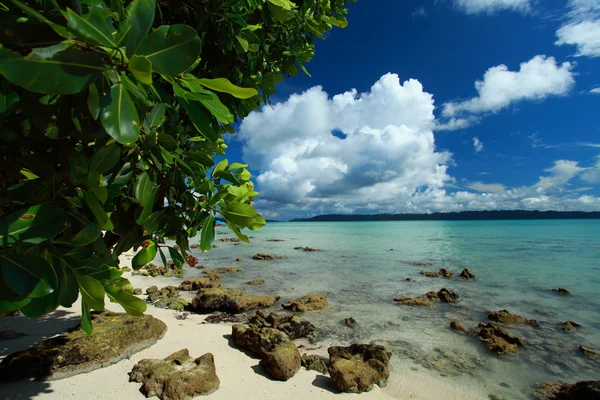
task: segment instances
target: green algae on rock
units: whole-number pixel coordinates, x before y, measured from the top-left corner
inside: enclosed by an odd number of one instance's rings
[[[283,308],[294,312],[303,312],[314,311],[322,309],[328,307],[328,302],[325,294],[309,294],[300,298],[292,299],[288,299],[286,303],[281,305]]]
[[[66,378],[82,373],[86,373],[115,363],[151,346],[164,336],[167,326],[161,321],[150,315],[133,316],[123,313],[104,312],[99,314],[92,314],[92,321],[95,330],[89,336],[79,327],[68,333],[41,342],[25,350],[14,353],[6,357],[0,364],[0,380],[13,381],[28,378],[53,380]]]
[[[133,367],[129,380],[133,382],[143,382],[141,390],[146,397],[156,396],[165,400],[182,400],[192,398],[199,395],[206,395],[212,393],[220,387],[220,381],[216,373],[213,354],[209,353],[195,359],[190,356],[188,349],[181,349],[162,360],[152,359],[144,359],[140,361]]]
[[[192,310],[199,312],[216,311],[220,311],[234,313],[239,313],[259,308],[272,306],[279,298],[279,296],[259,296],[249,295],[242,291],[233,289],[213,288],[200,289],[197,294],[193,299],[191,304]]]
[[[381,387],[386,387],[389,376],[389,361],[392,355],[385,346],[365,344],[354,344],[348,347],[333,346],[328,349],[330,360],[329,372],[334,385],[340,392],[360,393],[371,390],[375,384]]]

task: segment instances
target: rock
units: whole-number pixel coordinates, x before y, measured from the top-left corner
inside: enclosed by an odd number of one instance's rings
[[[146,302],[151,304],[157,308],[170,309],[178,311],[183,311],[184,309],[189,303],[188,301],[180,297],[178,288],[174,286],[169,286],[159,289],[154,285],[146,290],[148,295],[146,299]]]
[[[307,369],[307,370],[311,370],[319,372],[327,376],[328,372],[327,366],[324,360],[320,357],[316,355],[311,355],[303,354],[301,360],[301,365]]]
[[[244,261],[243,258],[238,257],[235,261],[238,262],[243,262]]]
[[[256,296],[248,295],[240,290],[217,288],[207,288],[199,291],[193,299],[191,305],[193,310],[198,312],[215,311],[221,311],[233,313],[239,313],[259,308],[272,306],[279,298],[279,296]]]
[[[14,331],[12,330],[6,330],[4,331],[0,331],[0,341],[4,341],[18,339],[27,335],[23,333]]]
[[[242,322],[242,318],[236,315],[231,314],[227,313],[221,313],[219,314],[211,315],[206,318],[205,322],[213,324],[216,324],[224,322],[229,323],[238,323]]]
[[[269,254],[263,253],[258,253],[252,257],[255,260],[272,260],[281,258],[282,257],[274,256]]]
[[[416,297],[412,298],[407,296],[403,296],[398,298],[394,299],[395,302],[401,305],[412,306],[431,307],[435,304],[432,301],[427,298],[423,297]]]
[[[179,278],[183,277],[185,272],[182,268],[178,268],[173,261],[168,261],[167,264],[160,267],[153,263],[147,264],[138,271],[134,271],[133,274],[138,275],[149,276],[153,277],[162,276],[167,277],[171,276],[175,276]]]
[[[579,349],[584,355],[589,356],[599,356],[600,354],[600,352],[591,348],[581,345],[580,344]]]
[[[408,277],[408,278],[405,279],[405,281],[410,282],[414,282],[413,278]]]
[[[206,275],[206,278],[212,281],[217,281],[222,279],[223,277],[223,276],[214,270],[206,270],[202,272],[204,273],[202,274]]]
[[[260,279],[257,279],[253,280],[246,282],[246,284],[251,285],[257,285],[264,284],[265,282],[264,280]]]
[[[289,337],[281,331],[276,329],[267,327],[259,328],[255,326],[233,325],[232,328],[232,335],[235,342],[239,347],[246,349],[264,358],[278,346],[289,341]]]
[[[186,320],[188,318],[189,314],[190,313],[184,312],[180,314],[176,314],[175,317],[178,320]]]
[[[249,320],[250,324],[259,328],[267,327],[276,329],[284,333],[292,340],[308,337],[312,334],[316,332],[315,326],[309,322],[300,318],[296,315],[272,313],[268,314],[260,309]]]
[[[309,294],[300,298],[292,299],[288,299],[286,304],[282,304],[282,308],[295,312],[303,312],[319,310],[324,308],[328,306],[328,302],[325,294]]]
[[[469,268],[464,268],[461,272],[459,276],[463,279],[466,280],[470,280],[475,279],[475,275],[471,272]]]
[[[561,385],[559,384],[543,384],[539,389],[543,397],[552,400],[595,400],[600,399],[600,381],[581,381],[573,384],[567,383]]]
[[[141,288],[135,288],[132,293],[135,295],[141,295],[143,292]]]
[[[438,271],[430,272],[431,271],[422,270],[421,269],[420,274],[428,277],[438,277],[442,276],[446,278],[451,278],[453,277],[453,273],[444,268],[440,268]]]
[[[300,247],[294,247],[294,249],[298,250],[302,250],[306,252],[315,252],[322,251],[322,250],[309,247],[304,247],[298,246]]]
[[[268,239],[265,241],[270,242],[282,242],[285,240],[281,239]]]
[[[378,345],[354,344],[348,347],[333,346],[328,349],[330,360],[329,372],[334,385],[340,392],[360,393],[371,390],[375,384],[381,387],[386,387],[389,376],[389,360],[392,354],[383,346]]]
[[[99,314],[92,314],[93,334],[88,336],[82,329],[78,328],[68,333],[45,340],[25,350],[8,355],[0,364],[0,380],[12,381],[28,378],[46,379],[53,380],[65,378],[111,365],[138,352],[151,346],[166,333],[167,327],[163,322],[149,315],[133,316],[123,313],[104,312]]]
[[[454,320],[450,322],[450,327],[455,331],[461,333],[467,333],[468,331],[464,326],[457,321]]]
[[[445,303],[454,303],[458,302],[459,295],[453,291],[445,288],[443,288],[437,292],[432,291],[425,294],[425,298],[426,297],[431,300],[438,300]]]
[[[508,331],[495,326],[489,323],[479,323],[477,327],[473,332],[482,342],[484,342],[488,350],[500,354],[507,354],[515,352],[520,347],[524,345],[524,339],[522,338],[512,336]]]
[[[558,294],[566,295],[570,295],[571,293],[567,289],[559,287],[560,288],[554,288],[551,290],[560,293]]]
[[[219,241],[224,242],[230,242],[239,243],[240,241],[240,239],[235,237],[228,237],[226,238],[220,238]]]
[[[272,378],[279,380],[286,381],[295,375],[301,367],[301,358],[300,354],[292,342],[287,342],[275,347],[275,349],[267,354],[259,363]]]
[[[146,290],[146,294],[149,295],[150,295],[159,291],[158,287],[154,285],[149,287]]]
[[[424,267],[430,266],[434,265],[430,262],[416,261],[409,261],[406,263],[416,266]]]
[[[567,331],[572,331],[582,327],[581,326],[581,325],[573,321],[567,321],[562,324],[563,325],[562,330]]]
[[[193,291],[205,288],[217,288],[221,286],[221,284],[207,277],[203,278],[194,278],[185,280],[179,285],[178,289],[182,291]]]
[[[356,320],[354,318],[350,317],[344,319],[344,322],[348,327],[353,328],[354,328],[356,324]]]
[[[148,398],[155,396],[161,399],[170,400],[182,400],[192,398],[199,395],[207,395],[219,389],[220,382],[216,372],[213,355],[209,353],[195,359],[190,358],[188,349],[183,349],[162,360],[152,359],[143,359],[134,366],[130,375],[129,382],[142,382],[141,392]]]
[[[238,268],[234,267],[221,267],[216,270],[216,272],[221,273],[234,273],[241,272],[242,270]]]
[[[527,319],[521,316],[513,314],[506,310],[501,310],[499,311],[493,311],[489,313],[488,318],[491,322],[492,321],[503,323],[507,325],[518,324],[527,324],[531,325],[535,327],[540,327],[539,323],[534,319]]]
[[[192,249],[199,249],[200,247],[200,245],[198,244],[193,244],[189,247]]]

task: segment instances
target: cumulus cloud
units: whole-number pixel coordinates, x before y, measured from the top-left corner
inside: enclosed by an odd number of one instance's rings
[[[600,3],[596,0],[570,0],[568,4],[570,11],[567,15],[566,22],[557,30],[556,34],[558,39],[555,43],[557,45],[569,45],[576,46],[577,50],[576,56],[600,57]]]
[[[470,184],[467,187],[471,189],[479,192],[494,193],[500,193],[505,192],[506,188],[503,184],[495,183],[490,184],[481,182],[474,182]]]
[[[570,62],[565,62],[559,65],[553,57],[547,57],[543,55],[537,55],[530,60],[520,64],[519,71],[510,71],[506,65],[494,66],[486,71],[482,80],[476,81],[475,85],[478,95],[465,101],[444,103],[442,115],[448,118],[459,118],[465,115],[497,112],[515,103],[528,100],[542,100],[550,96],[564,95],[570,91],[575,82],[572,70],[573,66]]]
[[[456,6],[468,14],[483,14],[481,13],[491,14],[500,11],[508,10],[521,12],[525,12],[529,10],[531,5],[531,0],[454,0]]]
[[[474,137],[473,139],[473,143],[474,149],[476,152],[482,152],[484,147],[483,148],[483,143],[478,137]]]
[[[582,174],[582,180],[583,180],[588,183],[599,183],[600,181],[600,156],[596,156],[596,162],[594,166],[586,169]]]

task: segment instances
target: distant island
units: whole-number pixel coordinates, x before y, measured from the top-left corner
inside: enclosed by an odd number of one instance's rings
[[[478,220],[530,220],[553,219],[600,219],[600,212],[596,211],[592,212],[574,211],[539,211],[517,210],[497,210],[493,211],[482,211],[440,212],[425,214],[373,214],[369,215],[359,214],[337,214],[321,215],[309,218],[301,218],[293,219],[289,222],[334,222],[345,221],[349,222],[358,221],[424,221],[439,220],[443,221]]]

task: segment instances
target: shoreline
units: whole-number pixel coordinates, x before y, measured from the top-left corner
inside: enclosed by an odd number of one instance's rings
[[[336,392],[329,378],[314,371],[309,371],[302,367],[296,375],[286,382],[270,380],[258,365],[259,359],[250,356],[230,343],[231,323],[201,324],[208,315],[189,314],[186,320],[176,320],[177,312],[148,305],[146,313],[154,316],[169,326],[165,336],[151,347],[108,367],[56,381],[31,382],[27,381],[0,384],[0,399],[58,399],[72,396],[82,399],[141,399],[145,398],[139,391],[140,383],[129,382],[128,373],[137,362],[145,358],[163,358],[180,349],[188,348],[192,357],[198,357],[206,353],[214,354],[216,369],[221,383],[218,390],[206,397],[212,399],[311,399],[357,398],[372,399],[411,399],[436,400],[443,396],[447,400],[479,400],[488,398],[487,393],[474,392],[474,388],[460,387],[456,379],[449,379],[407,360],[398,360],[397,356],[392,357],[390,378],[385,388],[374,387],[370,392],[357,395]],[[69,309],[61,308],[39,320],[33,320],[23,317],[0,318],[0,330],[15,330],[30,335],[19,339],[3,341],[0,359],[11,353],[25,348],[44,339],[54,336],[79,323],[80,311],[79,301]],[[153,284],[161,287],[172,283],[175,278],[147,277],[124,273],[134,287],[144,290]],[[334,343],[318,342],[313,347],[322,346],[316,351],[310,351],[310,354],[326,355],[328,346]],[[131,253],[121,256],[121,267],[129,266]],[[111,311],[124,312],[118,305],[109,302],[106,308]]]

